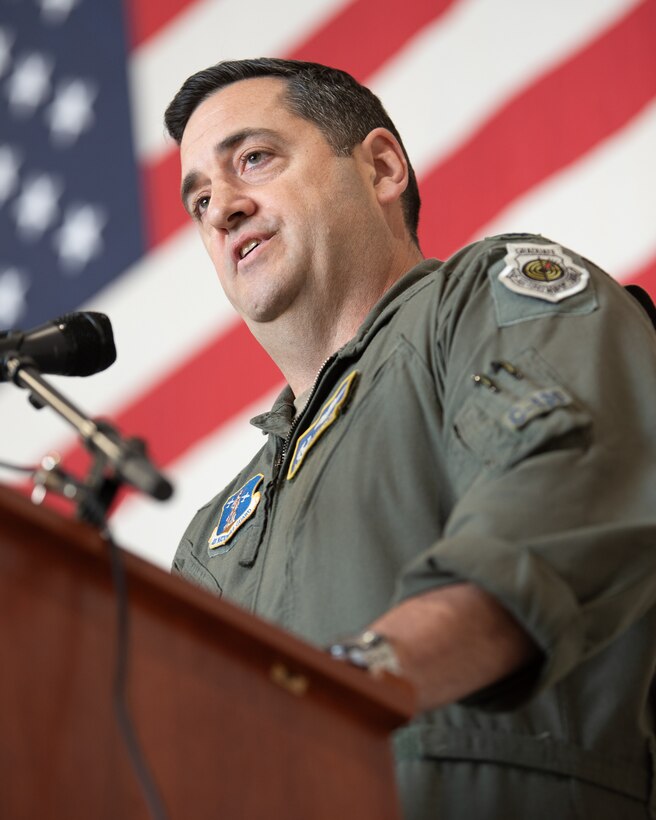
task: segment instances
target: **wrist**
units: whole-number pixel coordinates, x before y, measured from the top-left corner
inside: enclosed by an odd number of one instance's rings
[[[338,659],[365,670],[376,676],[385,673],[393,674],[398,676],[402,675],[401,666],[396,651],[386,637],[372,630],[366,630],[356,635],[342,640],[329,646],[327,650],[333,658]]]

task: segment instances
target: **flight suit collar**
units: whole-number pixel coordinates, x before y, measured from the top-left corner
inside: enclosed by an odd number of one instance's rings
[[[249,422],[254,426],[262,430],[266,433],[272,433],[284,439],[289,432],[295,413],[294,400],[294,395],[292,389],[286,385],[276,399],[271,410],[253,417]]]

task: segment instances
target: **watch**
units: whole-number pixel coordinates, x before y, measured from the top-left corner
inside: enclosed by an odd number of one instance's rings
[[[353,665],[370,672],[375,675],[386,672],[401,676],[401,667],[396,652],[388,640],[380,634],[371,630],[367,630],[355,636],[333,644],[328,647],[328,651],[333,658],[345,661]]]

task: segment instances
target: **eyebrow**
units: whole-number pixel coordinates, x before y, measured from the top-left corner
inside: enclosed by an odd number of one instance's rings
[[[276,136],[276,132],[271,129],[265,128],[246,128],[228,136],[216,144],[214,148],[215,154],[220,155],[226,153],[247,139],[254,137],[271,137]],[[191,191],[197,184],[200,174],[192,169],[184,178],[181,187],[181,199],[185,210],[189,211],[187,204],[187,199]]]

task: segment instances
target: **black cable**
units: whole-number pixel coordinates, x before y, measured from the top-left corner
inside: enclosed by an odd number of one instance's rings
[[[115,716],[140,788],[153,820],[167,820],[168,816],[160,793],[141,751],[128,708],[126,694],[126,684],[128,676],[129,614],[127,599],[127,584],[120,549],[113,539],[105,522],[101,534],[108,544],[113,582],[116,595],[117,633],[117,650],[113,695],[113,703]]]

